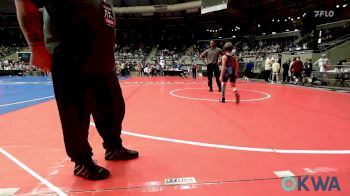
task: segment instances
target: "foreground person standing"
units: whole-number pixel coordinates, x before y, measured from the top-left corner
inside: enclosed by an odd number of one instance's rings
[[[41,69],[51,71],[55,95],[63,131],[64,141],[67,154],[75,164],[74,175],[91,180],[101,180],[106,178],[111,174],[108,170],[97,165],[92,159],[93,153],[88,141],[88,131],[90,123],[90,114],[93,117],[98,133],[102,137],[106,160],[122,160],[138,158],[138,152],[124,148],[122,144],[121,133],[121,127],[125,112],[125,105],[120,85],[115,70],[115,63],[113,51],[115,42],[115,21],[111,4],[108,0],[30,0],[15,0],[17,15],[21,28],[32,52],[31,63]],[[38,10],[43,7],[43,14]]]

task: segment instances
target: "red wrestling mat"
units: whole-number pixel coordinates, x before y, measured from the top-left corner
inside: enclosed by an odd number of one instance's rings
[[[111,171],[111,177],[105,181],[92,182],[73,176],[73,165],[65,154],[60,124],[55,101],[47,102],[1,116],[0,162],[2,167],[0,171],[0,193],[2,188],[19,188],[15,194],[109,195],[277,195],[350,195],[350,145],[348,139],[350,135],[350,95],[312,89],[248,82],[238,82],[237,87],[241,92],[242,103],[237,106],[233,101],[223,104],[218,102],[220,95],[214,85],[214,92],[209,94],[205,79],[192,80],[187,78],[165,77],[146,77],[131,79],[121,82],[127,108],[123,128],[124,132],[122,136],[126,147],[138,150],[140,154],[140,159],[128,161],[105,161],[100,139],[92,122],[90,133],[90,142],[94,150],[94,159]],[[334,188],[330,191],[314,190],[310,178],[306,183],[309,191],[295,189],[289,192],[285,191],[282,186],[283,177],[276,176],[277,171],[283,171],[285,175],[303,176],[307,175],[320,176],[325,181],[327,177],[335,177],[341,190]],[[227,88],[227,100],[233,100],[233,92]],[[191,177],[187,180],[176,178]]]

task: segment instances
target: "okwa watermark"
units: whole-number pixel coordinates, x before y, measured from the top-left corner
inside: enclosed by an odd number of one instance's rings
[[[314,13],[315,13],[315,17],[333,17],[334,15],[334,11],[332,10],[328,11],[322,10],[315,10]]]
[[[289,177],[287,177],[283,178],[282,183],[282,187],[284,190],[289,192],[294,190],[297,189],[297,191],[341,191],[341,188],[339,183],[337,177],[333,176],[327,176],[323,178],[319,176],[298,176],[297,178]]]

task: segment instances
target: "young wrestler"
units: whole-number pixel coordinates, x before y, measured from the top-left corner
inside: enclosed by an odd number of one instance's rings
[[[239,65],[237,57],[234,55],[232,55],[233,45],[231,42],[228,42],[224,45],[223,50],[225,51],[225,55],[222,58],[222,68],[220,76],[221,86],[222,91],[221,92],[222,96],[220,100],[220,102],[224,103],[225,101],[225,90],[228,79],[230,79],[230,81],[231,87],[235,95],[236,99],[236,104],[239,104],[240,100],[240,95],[237,90],[235,86],[235,82],[237,77],[238,77]]]

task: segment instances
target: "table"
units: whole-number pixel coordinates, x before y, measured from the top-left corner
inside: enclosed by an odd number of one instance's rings
[[[183,74],[183,70],[164,70],[163,72],[165,76],[169,75],[170,76],[182,76]]]
[[[8,75],[17,76],[21,74],[19,73],[23,73],[23,70],[0,70],[0,76],[10,76]]]

